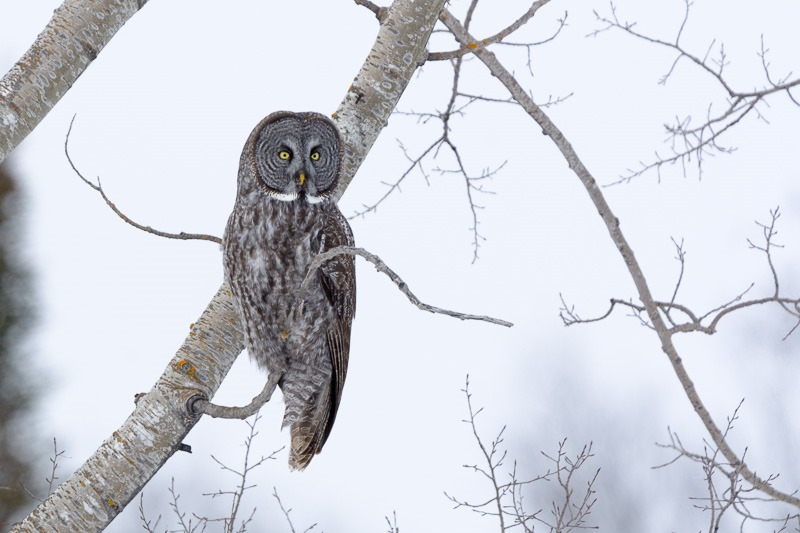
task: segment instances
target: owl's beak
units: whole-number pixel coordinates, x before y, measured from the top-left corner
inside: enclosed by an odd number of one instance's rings
[[[304,184],[305,178],[305,174],[302,170],[299,174],[299,182],[301,186]]]

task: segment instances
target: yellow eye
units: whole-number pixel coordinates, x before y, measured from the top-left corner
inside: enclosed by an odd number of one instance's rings
[[[288,160],[291,158],[291,154],[287,151],[283,150],[284,151],[280,151],[278,155],[281,160]]]
[[[310,159],[313,161],[318,161],[320,158],[320,153],[316,151],[315,151],[310,154]]]

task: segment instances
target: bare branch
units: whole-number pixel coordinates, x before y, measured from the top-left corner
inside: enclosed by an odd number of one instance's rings
[[[473,409],[469,387],[469,376],[467,376],[464,391],[467,401],[469,416],[469,420],[464,422],[469,423],[475,438],[486,462],[489,471],[484,473],[490,480],[493,486],[494,492],[494,496],[493,500],[496,505],[498,518],[501,532],[505,530],[503,509],[501,500],[505,491],[499,486],[496,471],[502,464],[506,454],[505,450],[498,458],[498,447],[503,441],[502,436],[505,430],[505,426],[500,430],[497,436],[492,442],[491,447],[491,451],[487,451],[478,433],[475,421],[476,416],[480,412],[480,408],[477,412]]]
[[[294,525],[290,516],[292,510],[290,507],[289,509],[285,508],[277,492],[277,490],[274,486],[273,491],[273,497],[277,500],[278,504],[286,519],[292,533],[297,533],[295,529]],[[302,533],[306,533],[310,531],[318,524],[314,523],[303,531]]]
[[[47,494],[45,498],[52,494],[55,483],[59,478],[56,474],[59,467],[59,458],[65,454],[64,450],[59,451],[56,438],[54,436],[53,441],[53,453],[49,460],[51,464],[51,471],[49,477],[45,477],[45,480],[48,484]],[[45,500],[38,496],[25,485],[21,480],[19,483],[21,490],[33,500],[41,503]],[[0,491],[16,491],[13,488],[0,486]]]
[[[760,504],[761,513],[756,514],[751,509],[749,504],[757,502],[761,504],[770,503],[776,504],[782,500],[762,497],[756,494],[758,487],[743,483],[742,464],[732,465],[725,460],[719,448],[713,444],[705,443],[702,452],[693,452],[686,448],[677,434],[668,428],[669,442],[665,444],[657,443],[659,447],[673,451],[675,455],[671,460],[652,468],[662,468],[673,464],[677,461],[683,459],[699,464],[703,471],[706,484],[706,495],[702,497],[691,497],[695,507],[709,514],[709,532],[721,531],[722,518],[732,513],[742,518],[742,528],[746,521],[756,521],[781,525],[783,531],[788,522],[800,519],[800,513],[786,513],[781,510],[770,515],[762,511],[767,508]],[[741,400],[728,420],[723,435],[727,439],[733,428],[744,400]],[[777,475],[770,475],[765,480],[770,483],[777,479]],[[743,460],[747,453],[746,448],[742,454]]]
[[[541,452],[554,466],[544,473],[523,481],[517,475],[517,462],[513,463],[506,482],[501,481],[502,470],[508,452],[501,448],[505,426],[501,429],[490,446],[486,446],[477,428],[476,420],[482,409],[473,407],[471,394],[469,390],[469,375],[463,391],[466,397],[469,416],[464,422],[469,424],[473,437],[481,452],[483,466],[463,465],[467,469],[472,470],[487,479],[492,488],[492,495],[485,500],[474,502],[462,500],[445,492],[445,496],[454,504],[454,508],[465,508],[482,516],[497,517],[500,533],[519,526],[527,533],[533,533],[536,523],[544,524],[553,532],[564,533],[579,529],[597,529],[597,527],[585,524],[596,500],[593,486],[599,474],[599,468],[588,481],[582,497],[575,498],[574,482],[576,474],[592,456],[590,443],[573,459],[567,456],[565,449],[566,438],[560,442],[556,458]],[[541,508],[531,513],[525,510],[523,487],[536,482],[557,480],[564,496],[558,501],[552,501],[552,520],[541,517]]]
[[[276,459],[277,454],[281,452],[283,448],[274,451],[268,456],[262,456],[252,463],[250,456],[253,449],[253,444],[258,434],[256,428],[261,416],[257,414],[252,420],[246,421],[249,430],[244,442],[244,455],[242,468],[238,470],[230,467],[211,455],[211,459],[223,470],[234,474],[238,479],[236,487],[232,490],[217,490],[216,492],[202,494],[213,499],[220,497],[231,497],[230,509],[226,516],[215,518],[193,512],[189,514],[181,509],[179,501],[181,497],[176,488],[174,477],[169,487],[170,499],[170,506],[180,528],[176,530],[164,530],[177,533],[203,533],[209,524],[220,524],[224,533],[244,533],[253,520],[256,510],[255,506],[247,517],[240,517],[241,507],[245,492],[257,486],[248,483],[248,477],[252,471],[261,466],[268,461]],[[154,523],[146,518],[142,495],[140,499],[139,510],[140,520],[145,530],[154,533],[161,519],[160,515]]]
[[[697,66],[717,83],[727,95],[727,106],[720,112],[712,115],[712,105],[708,105],[708,112],[703,122],[696,126],[691,126],[691,117],[676,120],[672,125],[666,124],[665,128],[672,141],[672,155],[665,157],[656,152],[654,162],[640,164],[639,170],[629,170],[614,183],[627,182],[651,170],[656,170],[660,176],[661,167],[681,163],[685,175],[686,163],[696,160],[698,174],[702,177],[702,166],[705,156],[732,152],[736,148],[720,145],[719,140],[724,134],[750,114],[754,114],[759,118],[764,118],[757,106],[774,94],[784,92],[796,104],[800,105],[791,93],[792,89],[800,85],[800,78],[790,79],[791,73],[779,80],[773,80],[762,35],[760,55],[767,83],[765,87],[755,90],[735,90],[724,76],[725,68],[729,63],[723,43],[719,44],[716,58],[712,55],[717,45],[716,40],[712,40],[703,57],[693,54],[685,49],[680,43],[690,12],[691,0],[685,0],[685,13],[674,40],[667,41],[651,37],[635,30],[635,23],[624,22],[619,19],[614,4],[610,3],[610,15],[606,16],[594,12],[596,19],[604,25],[589,35],[594,36],[612,29],[618,29],[636,38],[655,45],[667,48],[677,54],[666,74],[659,79],[659,84],[666,84],[680,62],[684,59]]]
[[[187,407],[190,412],[198,414],[205,414],[215,418],[238,419],[245,419],[257,413],[259,409],[269,401],[277,386],[282,374],[270,373],[263,390],[255,397],[251,401],[248,405],[241,407],[230,407],[217,405],[212,403],[206,398],[199,396],[192,397],[189,401]]]
[[[54,436],[53,441],[53,455],[50,459],[52,467],[50,477],[44,479],[48,482],[48,487],[47,496],[50,496],[52,493],[55,481],[59,479],[56,474],[59,465],[58,460],[66,452],[63,450],[59,451],[56,438]]]
[[[563,17],[556,19],[559,24],[555,31],[548,37],[539,41],[526,43],[516,42],[499,42],[497,45],[515,47],[523,47],[526,49],[527,57],[526,65],[530,74],[533,75],[533,68],[532,53],[534,48],[546,44],[555,40],[561,32],[567,25],[568,12],[565,12]]]
[[[387,524],[389,528],[387,533],[398,533],[400,532],[399,528],[397,524],[396,511],[392,511],[392,520],[390,520],[388,516],[385,517]]]
[[[696,413],[708,431],[714,443],[728,462],[740,471],[742,476],[758,490],[773,498],[800,508],[800,497],[780,491],[773,487],[770,479],[763,479],[756,475],[732,449],[701,399],[672,340],[673,331],[668,328],[661,316],[658,305],[653,297],[642,270],[621,229],[617,218],[606,201],[595,179],[582,162],[574,149],[554,123],[522,88],[510,72],[501,64],[490,50],[480,49],[474,53],[507,89],[520,105],[553,141],[583,185],[605,224],[611,238],[625,262],[643,305],[675,373]],[[448,11],[444,9],[440,18],[460,43],[464,44],[475,41]]]
[[[499,43],[504,39],[516,31],[529,21],[535,14],[539,8],[550,2],[550,0],[540,0],[533,3],[526,12],[510,25],[494,35],[485,39],[482,39],[462,45],[459,49],[443,52],[432,52],[428,54],[427,61],[452,60],[463,56],[480,47],[485,47],[495,43]],[[471,18],[471,10],[464,24],[465,28],[469,28],[469,18]],[[564,25],[563,21],[556,32],[556,36]],[[543,43],[552,40],[555,36],[541,42]],[[531,45],[522,45],[525,46],[533,46]]]
[[[600,472],[599,467],[595,472],[592,478],[588,480],[586,488],[582,498],[576,502],[573,500],[574,492],[572,481],[575,474],[587,461],[593,457],[592,450],[592,442],[585,446],[573,461],[566,454],[564,450],[566,439],[560,441],[557,457],[553,458],[543,453],[549,459],[554,462],[557,481],[563,492],[563,503],[559,504],[553,502],[551,512],[555,520],[552,524],[542,520],[541,521],[551,527],[551,531],[560,532],[572,531],[574,529],[599,529],[599,526],[586,526],[585,522],[593,507],[596,502],[595,491],[593,487]]]
[[[358,5],[365,7],[374,13],[378,21],[382,23],[385,19],[387,12],[386,8],[381,7],[374,3],[369,0],[353,0]]]
[[[771,222],[767,225],[756,221],[756,223],[762,230],[764,238],[765,244],[761,246],[754,244],[749,238],[747,241],[751,249],[759,250],[765,253],[772,276],[774,285],[774,296],[778,297],[780,290],[780,286],[778,276],[772,260],[772,247],[780,248],[784,247],[773,242],[773,238],[778,234],[775,228],[776,223],[780,216],[780,209],[778,206],[775,210],[770,210]]]
[[[160,515],[156,518],[155,522],[147,518],[144,507],[144,492],[140,493],[138,510],[139,512],[139,518],[142,525],[143,529],[149,533],[158,533],[157,529],[161,520],[162,516]]]
[[[423,311],[450,316],[462,320],[477,320],[512,328],[513,323],[487,316],[466,314],[435,307],[422,302],[411,292],[407,284],[377,256],[361,248],[340,246],[319,254],[313,260],[306,276],[299,289],[300,301],[302,302],[312,280],[320,266],[327,261],[339,255],[345,255],[360,256],[374,265],[378,271],[387,275],[416,307]],[[297,307],[296,313],[302,313],[302,304]]]
[[[427,175],[422,166],[422,162],[426,156],[439,147],[443,139],[440,137],[424,150],[422,154],[415,158],[411,157],[401,142],[400,147],[411,164],[395,182],[390,184],[383,182],[389,187],[384,195],[375,202],[369,205],[363,203],[363,209],[356,211],[353,216],[349,217],[351,219],[360,216],[362,217],[371,212],[375,212],[380,204],[395,191],[400,191],[400,185],[405,179],[415,168],[419,168],[427,182]]]
[[[87,179],[77,168],[70,155],[68,145],[70,136],[76,115],[74,115],[70,123],[65,140],[64,148],[67,159],[71,167],[81,180],[93,189],[98,192],[110,209],[125,222],[134,227],[147,233],[170,239],[185,240],[202,240],[214,242],[218,244],[222,242],[220,238],[215,236],[202,234],[180,233],[169,233],[154,229],[152,227],[142,225],[134,221],[127,216],[120,210],[116,206],[107,196],[102,188],[99,177],[96,184]]]
[[[464,109],[476,101],[489,100],[482,97],[468,96],[460,94],[459,85],[463,56],[457,55],[451,61],[453,68],[453,77],[452,88],[449,99],[444,111],[435,113],[396,112],[396,114],[415,116],[419,122],[426,123],[430,120],[440,120],[442,128],[442,134],[435,140],[417,157],[411,157],[401,143],[404,154],[411,164],[393,184],[386,183],[389,188],[379,200],[370,205],[364,205],[362,210],[357,211],[353,216],[363,216],[367,213],[374,212],[379,204],[395,191],[399,191],[401,182],[417,167],[428,183],[429,177],[422,163],[431,154],[435,160],[439,155],[442,147],[447,147],[455,159],[456,169],[446,169],[438,167],[433,170],[441,174],[455,174],[463,177],[472,220],[471,230],[473,237],[473,263],[477,260],[480,243],[486,239],[479,231],[478,211],[484,207],[477,204],[476,197],[477,193],[492,194],[481,182],[493,177],[505,164],[504,162],[494,169],[485,168],[479,175],[472,175],[468,171],[456,144],[450,136],[450,117],[463,115]],[[469,6],[465,20],[468,26],[478,2],[474,0]],[[467,102],[462,105],[456,105],[459,97],[467,98]]]
[[[146,4],[148,0],[139,0],[135,2],[98,2],[94,0],[65,0],[33,44],[0,81],[0,163],[32,131],[71,87],[88,66],[93,62],[120,28]]]
[[[678,260],[680,265],[680,269],[677,281],[670,302],[674,304],[684,276],[686,251],[684,249],[684,242],[682,238],[679,244],[672,236],[671,239],[676,249],[676,260]]]
[[[779,280],[772,256],[773,249],[783,247],[773,241],[777,234],[776,223],[780,216],[779,208],[770,211],[771,220],[769,224],[756,223],[762,230],[764,244],[755,244],[751,239],[747,240],[749,247],[764,253],[772,276],[774,290],[771,296],[743,301],[744,296],[754,287],[752,283],[743,291],[730,300],[700,315],[694,312],[688,306],[674,302],[684,274],[685,264],[685,253],[682,240],[680,244],[673,239],[677,252],[676,258],[681,262],[680,274],[670,302],[654,301],[656,307],[671,324],[670,333],[700,332],[710,335],[716,333],[719,322],[727,315],[746,308],[772,303],[776,303],[796,321],[784,338],[788,338],[800,325],[800,298],[781,297]],[[582,319],[575,310],[574,306],[567,306],[562,295],[560,313],[563,323],[568,326],[578,323],[596,322],[609,317],[617,304],[629,307],[634,311],[634,315],[641,320],[645,307],[631,302],[618,299],[611,299],[611,306],[605,314],[596,318]],[[680,322],[670,313],[674,310],[682,312],[689,321]],[[653,327],[648,321],[646,325]]]
[[[199,518],[197,523],[193,524],[192,518],[187,518],[187,513],[180,510],[179,503],[180,496],[175,487],[175,482],[174,477],[171,480],[169,491],[170,495],[170,506],[172,509],[174,514],[177,519],[183,533],[194,533],[198,528],[202,526],[201,532],[204,531],[207,520],[203,518]]]
[[[242,500],[246,491],[255,485],[247,485],[247,476],[255,469],[270,460],[274,460],[276,456],[283,448],[272,452],[269,456],[263,456],[250,465],[250,458],[253,442],[258,434],[256,426],[260,420],[260,415],[256,414],[252,421],[245,421],[250,429],[244,443],[245,450],[243,467],[240,472],[230,468],[218,460],[212,455],[212,459],[224,470],[234,473],[239,479],[236,489],[230,493],[221,491],[209,495],[213,498],[222,495],[231,495],[231,509],[227,517],[219,519],[207,520],[211,522],[223,522],[225,533],[243,532],[252,520],[257,509],[253,509],[248,517],[240,521],[239,529],[234,530],[238,517]]]

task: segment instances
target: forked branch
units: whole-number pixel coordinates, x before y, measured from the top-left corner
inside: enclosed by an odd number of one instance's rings
[[[528,67],[530,68],[530,48],[552,41],[566,24],[566,15],[558,20],[559,26],[552,35],[538,42],[509,43],[502,40],[521,28],[533,18],[540,8],[551,0],[537,0],[521,17],[493,36],[461,45],[458,49],[445,52],[433,52],[428,55],[427,61],[448,60],[452,66],[452,87],[446,104],[442,110],[423,112],[394,112],[399,115],[415,117],[419,123],[438,122],[441,126],[441,133],[423,149],[412,155],[401,143],[401,148],[409,163],[404,172],[392,182],[385,182],[387,189],[378,200],[370,204],[364,204],[352,217],[363,216],[373,211],[392,194],[401,190],[402,183],[414,172],[418,170],[429,184],[431,172],[462,178],[471,217],[473,262],[477,261],[481,244],[485,239],[480,230],[479,212],[485,207],[479,204],[478,197],[483,194],[494,194],[485,184],[505,166],[505,160],[477,171],[472,169],[463,152],[459,150],[458,143],[451,134],[453,117],[463,117],[467,108],[476,102],[507,103],[510,101],[481,95],[467,94],[460,89],[462,65],[466,55],[493,45],[504,45],[528,48]],[[478,0],[472,0],[468,5],[463,24],[467,30],[478,5]],[[441,161],[442,156],[450,161],[447,165],[434,166],[429,162],[433,160]],[[548,105],[555,105],[567,97],[550,97]]]
[[[619,20],[615,5],[610,3],[610,15],[602,15],[595,11],[595,17],[603,26],[589,35],[594,36],[609,30],[619,30],[645,42],[671,50],[676,55],[667,72],[659,80],[659,84],[666,84],[681,61],[688,61],[714,80],[726,96],[727,102],[721,106],[721,111],[712,111],[714,104],[709,104],[706,116],[698,124],[693,124],[691,116],[676,119],[673,124],[664,124],[671,141],[671,155],[665,156],[656,153],[654,162],[640,162],[640,167],[635,170],[630,169],[614,183],[626,182],[651,170],[658,172],[666,165],[681,164],[685,175],[687,164],[694,159],[698,173],[702,177],[704,157],[711,155],[733,152],[736,148],[719,144],[723,135],[745,118],[750,115],[766,120],[759,110],[759,105],[775,94],[786,94],[796,105],[800,105],[792,91],[800,85],[800,78],[790,78],[791,73],[777,79],[771,71],[767,52],[762,35],[759,54],[766,82],[759,90],[737,90],[726,77],[725,69],[730,63],[723,44],[712,40],[708,48],[702,56],[691,52],[682,45],[681,39],[690,15],[691,1],[685,0],[684,16],[673,40],[667,41],[649,36],[636,30],[635,23]]]
[[[763,234],[764,244],[756,244],[750,239],[746,240],[750,248],[764,253],[772,276],[774,291],[772,295],[755,299],[743,300],[754,286],[754,283],[730,300],[702,314],[694,312],[691,308],[675,301],[683,277],[685,265],[685,252],[682,244],[675,243],[678,251],[677,257],[681,265],[681,271],[670,302],[660,301],[654,302],[658,309],[670,324],[669,333],[700,332],[710,335],[716,333],[718,325],[722,319],[731,313],[752,307],[772,303],[778,305],[793,318],[794,324],[784,338],[788,338],[800,325],[800,297],[785,297],[780,294],[780,281],[773,261],[772,250],[783,247],[773,241],[777,234],[776,223],[780,215],[780,209],[770,210],[771,222],[766,224],[756,221]],[[643,305],[616,298],[611,298],[609,309],[601,316],[589,319],[580,318],[573,306],[568,306],[562,296],[561,301],[560,317],[566,326],[600,321],[610,316],[616,306],[625,306],[645,325],[652,328],[652,324],[643,318],[647,311]],[[682,315],[680,319],[675,316],[676,312]]]
[[[578,479],[584,472],[588,462],[593,456],[591,443],[587,444],[579,453],[570,458],[566,451],[566,439],[559,442],[557,454],[541,453],[548,460],[549,466],[544,473],[527,479],[519,478],[516,460],[509,466],[505,465],[508,453],[503,444],[504,426],[490,444],[485,443],[477,426],[477,418],[483,409],[474,407],[469,387],[469,375],[463,391],[466,397],[469,417],[463,421],[469,425],[474,440],[480,450],[481,460],[479,464],[465,464],[464,468],[480,475],[491,487],[491,496],[471,502],[449,494],[444,494],[456,507],[469,510],[481,516],[497,518],[500,533],[519,527],[526,533],[533,533],[539,523],[547,527],[551,532],[566,533],[578,530],[599,529],[587,523],[596,501],[594,485],[599,474],[599,468],[585,480],[583,490],[577,491]],[[539,506],[532,512],[523,495],[527,486],[548,481],[557,483],[559,497],[551,502],[549,518]]]
[[[485,47],[496,43],[509,44],[511,43],[503,43],[503,39],[509,36],[527,23],[535,14],[539,9],[551,1],[549,0],[538,0],[532,4],[528,10],[516,20],[505,28],[493,35],[484,39],[480,39],[462,46],[455,50],[440,52],[432,52],[428,54],[427,59],[429,61],[451,60],[467,54],[480,47]],[[564,21],[559,21],[561,22],[555,35],[557,35],[564,26]],[[537,44],[541,44],[553,39],[554,36],[547,40]],[[464,26],[468,28],[469,24],[465,22]]]
[[[725,531],[724,525],[732,520],[740,521],[739,531],[743,531],[745,523],[749,521],[772,524],[781,529],[772,529],[781,532],[788,531],[788,523],[800,523],[800,512],[786,512],[785,505],[774,500],[767,500],[758,494],[758,489],[742,478],[741,465],[729,464],[714,443],[704,442],[702,452],[692,451],[684,445],[678,434],[668,428],[669,442],[658,446],[675,454],[669,461],[654,467],[656,469],[665,467],[684,459],[698,464],[702,468],[706,485],[706,494],[702,496],[694,496],[690,498],[694,503],[694,507],[704,512],[709,520],[709,531]],[[726,440],[733,429],[743,403],[743,399],[728,418],[723,434]],[[770,483],[777,479],[778,475],[770,475],[764,480]],[[747,453],[746,448],[742,454],[743,460]]]
[[[732,449],[704,404],[680,357],[672,339],[674,332],[667,325],[652,294],[642,269],[620,227],[619,221],[607,202],[594,177],[581,161],[578,155],[559,129],[523,88],[511,73],[504,67],[489,49],[476,49],[475,54],[489,70],[508,90],[512,96],[540,127],[545,135],[549,136],[583,185],[604,223],[612,240],[622,257],[638,292],[638,296],[649,320],[658,336],[662,347],[691,405],[709,433],[714,444],[728,463],[739,470],[743,478],[757,489],[770,497],[800,508],[800,499],[795,495],[777,490],[772,484],[770,479],[763,479],[754,473]],[[460,43],[466,44],[475,40],[448,11],[444,10],[439,17]]]

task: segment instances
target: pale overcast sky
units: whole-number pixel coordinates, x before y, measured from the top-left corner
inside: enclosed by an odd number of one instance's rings
[[[452,121],[452,136],[473,171],[506,163],[479,197],[480,258],[472,264],[471,214],[462,178],[432,171],[438,165],[452,169],[450,159],[427,163],[429,182],[417,171],[372,214],[351,221],[357,243],[382,257],[424,302],[511,320],[513,329],[431,315],[412,307],[387,279],[365,263],[358,263],[358,304],[346,391],[331,438],[306,472],[289,473],[285,453],[255,472],[243,508],[258,508],[251,531],[289,531],[271,492],[276,486],[299,531],[316,522],[316,532],[381,531],[393,510],[403,531],[493,531],[495,520],[453,507],[443,492],[472,502],[491,498],[491,485],[462,466],[482,459],[467,425],[463,387],[467,373],[487,443],[507,424],[504,443],[523,478],[543,473],[549,465],[540,452],[554,453],[562,438],[571,456],[592,440],[595,454],[579,478],[578,491],[598,467],[596,509],[588,521],[606,531],[695,531],[709,527],[688,497],[704,496],[703,471],[689,462],[652,470],[673,457],[654,443],[666,441],[670,426],[690,449],[701,452],[706,437],[653,333],[620,310],[604,322],[565,328],[558,315],[561,293],[585,318],[603,314],[611,297],[636,300],[634,286],[593,205],[553,144],[518,107],[478,102]],[[107,194],[133,219],[162,230],[221,234],[234,200],[239,152],[257,120],[276,109],[334,112],[373,43],[378,21],[351,1],[151,1],[130,20],[10,160],[23,192],[25,258],[33,274],[39,321],[30,338],[35,373],[48,385],[35,421],[42,442],[29,443],[46,454],[54,436],[65,451],[61,478],[80,465],[130,414],[135,393],[149,391],[222,281],[221,255],[216,244],[161,240],[124,225],[69,168],[62,149],[71,116],[77,114],[71,141],[73,159],[87,177],[100,176]],[[629,184],[604,189],[658,299],[669,300],[679,269],[670,237],[686,242],[687,265],[679,300],[704,313],[755,283],[752,296],[771,295],[771,276],[763,255],[748,249],[747,240],[762,237],[753,220],[768,221],[770,208],[781,207],[776,266],[788,297],[800,289],[794,267],[800,258],[799,109],[781,94],[761,107],[765,121],[750,116],[720,141],[739,150],[706,160],[702,180],[694,167],[646,174]],[[684,60],[665,86],[657,83],[675,59],[672,53],[615,31],[585,37],[600,26],[591,11],[610,13],[609,3],[553,0],[511,41],[534,42],[550,36],[567,10],[568,24],[553,42],[533,49],[531,77],[523,48],[496,48],[501,59],[538,101],[572,95],[548,111],[600,183],[607,184],[659,151],[668,153],[663,124],[691,114],[696,121],[725,105],[724,94],[711,78]],[[789,493],[800,487],[797,364],[798,333],[782,342],[792,320],[772,308],[760,308],[721,321],[717,336],[681,336],[676,343],[701,394],[719,425],[745,399],[731,442],[759,474],[782,473],[776,486]],[[764,84],[758,51],[763,33],[776,78],[798,71],[797,2],[696,1],[681,43],[698,56],[724,42],[731,84],[745,91]],[[186,512],[223,516],[228,502],[200,495],[233,487],[237,479],[220,471],[211,454],[234,468],[240,465],[247,428],[243,422],[203,419],[186,439],[195,453],[175,455],[144,490],[147,512],[174,525],[166,504],[172,477]],[[394,115],[339,205],[346,216],[378,199],[408,166],[397,140],[415,155],[439,136],[438,125]],[[61,2],[2,0],[0,4],[0,64],[5,72],[30,44]],[[618,15],[651,36],[672,39],[683,18],[683,1],[618,1]],[[449,100],[451,69],[444,63],[425,65],[398,105],[401,111],[441,111]],[[216,397],[219,403],[243,404],[260,390],[265,376],[242,356]],[[490,36],[528,9],[526,2],[487,0],[475,11],[473,34]],[[264,456],[288,443],[288,433],[278,431],[283,407],[278,401],[265,407],[253,453]],[[464,64],[463,92],[505,98],[505,89],[474,59]],[[138,526],[137,500],[107,530],[134,531]],[[552,483],[530,494],[530,507],[550,510]],[[452,42],[440,35],[432,49],[450,49]],[[464,1],[453,2],[452,11],[463,16]],[[772,526],[753,525],[748,531],[772,531]],[[44,455],[40,475],[50,473]]]

